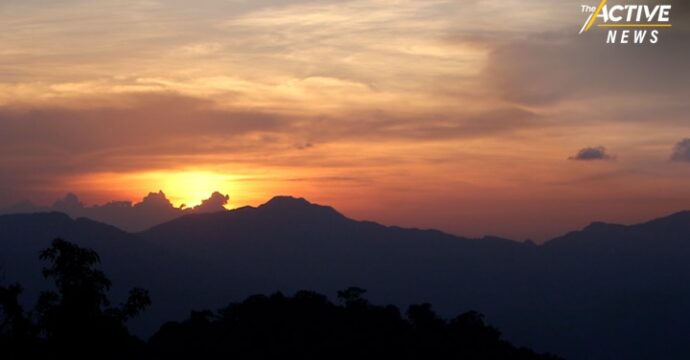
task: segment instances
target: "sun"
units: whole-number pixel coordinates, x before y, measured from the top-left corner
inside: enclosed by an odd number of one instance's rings
[[[101,189],[105,188],[113,190],[118,193],[124,193],[131,194],[132,199],[150,192],[163,191],[170,202],[175,206],[193,207],[199,205],[204,200],[209,198],[215,190],[227,195],[239,193],[237,177],[229,174],[200,170],[169,170],[167,171],[153,171],[119,174],[108,173],[93,175],[86,179],[82,179],[79,183],[82,188],[86,187],[96,189]]]
[[[165,192],[169,200],[176,206],[192,207],[200,204],[205,199],[209,198],[214,191],[218,191],[225,194],[231,192],[232,182],[231,177],[227,175],[204,171],[184,171],[180,172],[176,172],[153,174],[160,179],[158,182],[160,189]]]
[[[237,169],[232,172],[226,172],[195,168],[191,169],[183,168],[154,170],[120,173],[108,172],[88,174],[66,179],[56,194],[63,189],[80,189],[79,195],[91,203],[106,203],[114,200],[138,202],[148,193],[153,192],[163,191],[173,206],[189,208],[199,205],[216,191],[224,195],[229,195],[230,201],[224,206],[228,209],[247,205],[256,206],[264,202],[268,195],[275,193],[274,189],[263,186],[258,186],[267,175],[258,171],[248,172],[243,169]]]

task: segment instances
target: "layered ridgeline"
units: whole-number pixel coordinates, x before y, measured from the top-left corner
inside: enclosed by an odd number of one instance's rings
[[[189,214],[134,235],[87,219],[74,220],[59,213],[0,216],[0,257],[6,282],[21,281],[27,289],[39,289],[42,282],[35,254],[58,236],[100,252],[104,268],[115,284],[115,298],[124,298],[124,291],[133,286],[149,288],[154,306],[131,326],[141,335],[149,335],[165,320],[185,318],[192,309],[216,309],[254,293],[291,292],[308,288],[328,295],[352,285],[367,289],[367,298],[374,303],[393,303],[405,308],[410,303],[430,302],[441,315],[453,315],[473,309],[482,313],[513,343],[559,354],[571,359],[636,358],[687,358],[690,354],[687,336],[690,332],[690,219],[688,212],[638,225],[628,226],[597,223],[539,246],[497,238],[467,239],[431,230],[404,229],[348,219],[331,208],[288,197],[278,197],[261,206],[204,214]],[[30,303],[35,293],[27,293],[25,299]]]
[[[204,200],[198,206],[188,207],[183,204],[178,207],[174,206],[162,191],[150,193],[137,203],[129,201],[113,201],[100,205],[84,205],[76,195],[71,193],[56,201],[51,206],[38,206],[29,201],[24,201],[0,210],[0,214],[26,214],[42,212],[59,212],[64,213],[74,218],[84,217],[116,226],[121,229],[132,232],[142,231],[154,226],[174,219],[184,215],[196,213],[211,213],[225,210],[229,197],[218,192],[214,192],[209,198]]]

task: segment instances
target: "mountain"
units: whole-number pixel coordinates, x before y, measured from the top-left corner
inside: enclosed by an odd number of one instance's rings
[[[174,206],[162,191],[150,193],[139,202],[134,204],[129,201],[112,201],[105,204],[88,206],[81,202],[77,196],[71,193],[56,201],[52,206],[46,207],[37,206],[29,201],[20,202],[5,209],[0,209],[0,214],[22,214],[45,212],[61,212],[76,218],[84,217],[116,226],[121,229],[132,232],[141,231],[187,214],[216,212],[225,210],[224,206],[228,203],[229,197],[218,192],[214,192],[208,199],[203,200],[201,204],[190,208]]]
[[[593,357],[585,348],[599,348],[600,358],[686,358],[690,352],[686,334],[690,333],[690,271],[690,212],[681,212],[642,224],[626,226],[614,224],[594,223],[583,229],[549,241],[542,246],[540,260],[534,264],[545,271],[540,282],[551,299],[541,307],[553,309],[549,316],[568,321],[563,327],[574,333],[548,339],[562,349],[583,358]]]
[[[519,261],[534,252],[534,247],[506,240],[492,239],[483,240],[460,238],[433,230],[404,229],[348,219],[331,208],[310,204],[306,200],[286,197],[278,197],[257,208],[247,207],[228,212],[183,217],[155,227],[137,235],[152,243],[176,251],[183,252],[199,260],[219,267],[242,278],[251,278],[253,283],[262,286],[259,290],[263,292],[279,289],[290,291],[307,288],[331,294],[350,285],[355,285],[369,289],[372,297],[378,301],[404,304],[430,300],[444,312],[455,313],[460,308],[471,308],[476,305],[505,301],[491,296],[495,289],[493,283],[508,283],[520,273]]]
[[[56,234],[101,252],[106,271],[115,271],[114,282],[123,288],[137,286],[153,288],[153,310],[160,306],[165,309],[134,326],[144,335],[160,317],[184,317],[190,309],[217,308],[254,293],[291,292],[305,288],[328,294],[352,285],[368,289],[367,298],[376,303],[394,303],[404,307],[411,303],[431,302],[439,313],[448,316],[474,309],[486,315],[488,322],[502,330],[509,342],[563,355],[570,359],[649,358],[680,359],[690,356],[687,336],[690,332],[690,224],[690,211],[631,226],[597,223],[539,245],[496,238],[473,239],[458,237],[433,230],[405,229],[349,219],[332,208],[291,197],[277,197],[263,205],[213,213],[186,215],[132,235],[86,219],[73,220],[57,213],[0,217],[0,261],[9,257],[14,265],[6,267],[6,274],[38,272],[30,260]],[[15,251],[31,244],[30,251]]]
[[[74,220],[63,213],[47,213],[4,215],[0,216],[0,284],[19,282],[25,290],[22,298],[28,307],[33,307],[40,291],[47,289],[49,284],[42,277],[41,270],[44,265],[38,258],[39,251],[49,247],[53,239],[62,238],[81,246],[96,250],[100,255],[103,269],[113,281],[112,293],[114,301],[123,302],[130,287],[148,288],[156,305],[132,324],[138,334],[147,335],[156,330],[163,321],[185,318],[191,308],[205,307],[217,294],[207,290],[218,282],[230,281],[231,275],[221,274],[211,266],[197,262],[185,256],[146,242],[134,235],[105,224],[83,218]],[[224,291],[222,295],[233,295],[231,291]]]

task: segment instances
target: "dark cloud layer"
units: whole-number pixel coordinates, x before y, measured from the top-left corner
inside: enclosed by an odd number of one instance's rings
[[[146,171],[171,168],[171,164],[186,164],[205,156],[244,154],[260,151],[272,150],[274,146],[267,135],[279,133],[289,134],[294,123],[290,117],[254,112],[219,110],[212,102],[184,96],[147,94],[114,97],[110,100],[118,105],[85,105],[80,108],[65,106],[0,107],[0,193],[0,198],[5,204],[13,198],[12,194],[35,195],[36,189],[48,189],[65,177],[72,177],[88,173]]]
[[[121,99],[127,106],[95,106],[76,109],[68,107],[33,106],[28,108],[8,107],[0,108],[0,128],[3,133],[1,147],[3,151],[27,152],[49,150],[72,154],[97,151],[135,148],[140,151],[147,147],[175,146],[186,142],[184,152],[191,150],[202,148],[204,144],[187,140],[195,140],[201,136],[238,137],[249,133],[281,130],[290,124],[277,117],[257,112],[222,111],[215,108],[212,102],[196,98],[173,95],[146,94],[148,95],[127,96]]]
[[[113,95],[106,105],[85,103],[78,106],[65,105],[0,106],[0,204],[18,200],[12,194],[35,195],[35,188],[47,189],[64,177],[73,178],[81,174],[105,172],[132,172],[174,168],[182,164],[208,162],[223,165],[223,161],[269,165],[282,161],[280,165],[303,166],[309,153],[300,150],[311,149],[314,143],[410,141],[448,141],[504,134],[535,126],[540,117],[530,111],[507,107],[499,107],[490,111],[470,113],[443,112],[419,114],[397,114],[387,111],[364,111],[328,116],[299,116],[257,111],[253,112],[219,108],[213,101],[172,94]],[[286,155],[292,153],[302,153],[297,161]]]

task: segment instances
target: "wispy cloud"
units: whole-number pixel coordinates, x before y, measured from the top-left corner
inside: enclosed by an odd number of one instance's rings
[[[0,204],[26,195],[51,199],[70,186],[89,189],[88,197],[97,196],[99,187],[122,189],[141,183],[132,197],[154,189],[142,188],[186,171],[233,175],[233,184],[242,183],[240,199],[265,199],[264,194],[292,192],[366,212],[365,198],[385,205],[406,198],[410,209],[433,208],[451,196],[457,204],[452,213],[500,217],[493,209],[532,207],[519,215],[543,213],[555,205],[550,200],[658,197],[660,177],[670,184],[684,182],[686,168],[663,161],[678,133],[688,133],[688,56],[687,7],[674,3],[674,28],[657,45],[646,47],[604,47],[598,39],[576,35],[583,18],[579,5],[570,1],[516,0],[347,0],[165,1],[5,0],[0,7],[0,39]],[[573,155],[572,150],[590,144],[605,144],[624,156],[603,166],[563,166],[564,158],[609,159],[606,149],[590,148]],[[459,228],[457,216],[430,214],[422,225]],[[684,143],[680,143],[673,158],[683,159]],[[674,190],[674,198],[684,199],[684,191]],[[477,220],[463,224],[478,230]],[[507,211],[505,225],[513,226]],[[576,179],[591,179],[586,185]]]

